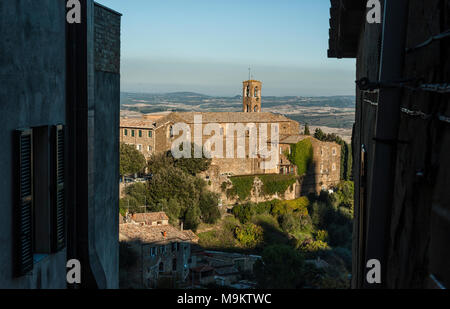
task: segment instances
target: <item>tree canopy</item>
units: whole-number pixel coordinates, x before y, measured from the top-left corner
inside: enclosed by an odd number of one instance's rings
[[[120,169],[119,171],[121,176],[129,175],[142,172],[146,165],[146,160],[143,154],[138,151],[134,146],[121,143],[120,146]]]

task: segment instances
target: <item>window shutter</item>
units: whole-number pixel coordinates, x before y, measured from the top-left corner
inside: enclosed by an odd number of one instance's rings
[[[32,159],[33,155],[32,138],[32,130],[21,130],[16,133],[18,151],[17,180],[17,184],[18,204],[15,210],[16,220],[16,238],[15,242],[16,266],[16,274],[21,277],[33,269],[33,170]]]
[[[54,126],[53,142],[54,146],[53,155],[53,181],[52,212],[52,251],[57,252],[66,247],[66,220],[65,197],[65,142],[64,128],[62,125]]]

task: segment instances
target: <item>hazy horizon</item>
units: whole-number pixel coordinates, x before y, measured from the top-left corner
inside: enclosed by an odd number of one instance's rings
[[[121,86],[123,91],[147,93],[195,92],[216,96],[234,96],[241,93],[242,81],[248,79],[248,69],[251,65],[253,78],[263,81],[263,96],[329,96],[350,95],[355,92],[355,59],[327,59],[330,1],[304,0],[300,1],[280,0],[276,2],[268,0],[226,1],[184,0],[135,0],[131,1],[115,0],[99,0],[98,2],[122,13],[122,49]]]
[[[146,91],[142,92],[138,91],[133,91],[121,90],[121,94],[154,95],[166,95],[173,94],[190,93],[211,97],[221,97],[228,98],[241,97],[242,95],[243,94],[227,95],[211,95],[199,92],[193,91],[180,91],[158,92],[150,92]],[[345,94],[341,95],[313,95],[309,96],[301,95],[262,95],[262,98],[267,97],[297,97],[314,98],[318,98],[325,97],[323,98],[332,97],[355,97],[355,95],[353,94]]]

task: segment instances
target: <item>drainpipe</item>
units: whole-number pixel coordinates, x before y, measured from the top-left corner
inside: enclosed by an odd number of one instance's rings
[[[373,177],[369,195],[366,248],[366,261],[363,261],[364,273],[363,288],[387,288],[386,276],[387,260],[387,250],[389,243],[390,216],[392,207],[395,172],[396,149],[398,136],[402,90],[398,88],[381,88],[379,95],[379,100],[375,133],[373,159],[370,169]],[[408,0],[385,0],[384,7],[383,33],[380,62],[379,81],[396,81],[403,78],[403,69],[407,29],[408,7]],[[367,273],[366,263],[372,259],[377,259],[381,265],[381,284],[369,284],[366,279]]]

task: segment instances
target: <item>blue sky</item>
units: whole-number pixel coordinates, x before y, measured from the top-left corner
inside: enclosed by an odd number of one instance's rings
[[[306,96],[335,95],[354,95],[355,60],[327,59],[330,0],[137,0],[97,0],[98,2],[122,13],[122,91],[154,92],[193,91],[213,95],[222,95],[233,96],[241,93],[241,81],[248,79],[248,67],[252,66],[253,78],[264,81],[263,95],[302,95]]]

